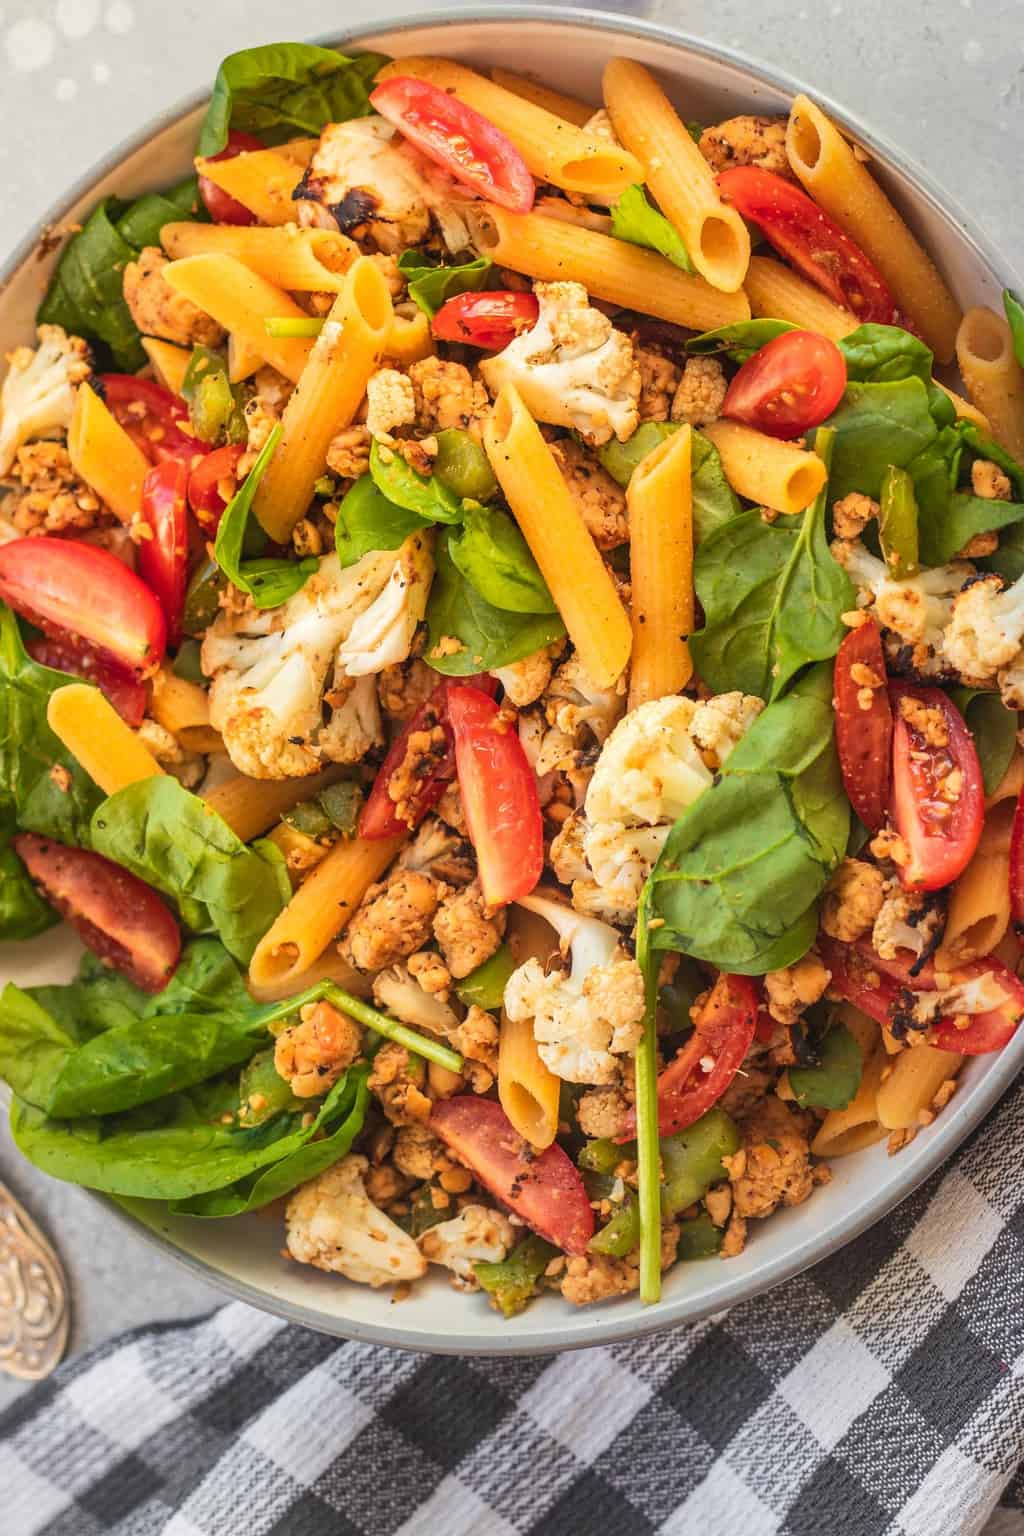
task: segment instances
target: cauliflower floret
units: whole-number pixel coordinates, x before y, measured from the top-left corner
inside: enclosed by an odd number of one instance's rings
[[[764,978],[768,1010],[773,1018],[785,1025],[795,1024],[805,1010],[820,999],[828,985],[831,974],[818,956],[812,951],[790,966],[767,974]]]
[[[656,826],[644,827],[624,826],[618,821],[599,821],[586,826],[582,841],[584,856],[603,897],[617,913],[634,913],[645,882],[660,854],[671,829],[670,820]],[[586,893],[589,884],[585,878],[573,884],[574,901],[578,882]]]
[[[410,1026],[449,1039],[458,1027],[458,1016],[442,997],[425,989],[404,964],[393,964],[375,976],[372,986],[374,1000],[380,1008]]]
[[[993,461],[978,459],[972,464],[971,471],[972,490],[979,498],[988,499],[1011,500],[1013,488],[1010,478]]]
[[[113,516],[93,490],[75,474],[66,448],[61,442],[40,440],[30,442],[17,449],[10,479],[11,491],[2,499],[3,515],[19,533],[27,535],[72,532],[80,535],[94,528],[114,521]]]
[[[430,936],[432,921],[447,887],[428,875],[409,870],[400,870],[384,885],[370,886],[346,929],[339,948],[342,956],[360,971],[375,972],[419,950]]]
[[[284,1030],[275,1040],[274,1065],[279,1076],[289,1083],[293,1094],[299,1098],[320,1096],[326,1093],[357,1058],[362,1048],[362,1030],[354,1021],[325,1001],[307,1005],[300,1011],[300,1022]]]
[[[364,1156],[351,1154],[293,1193],[286,1208],[287,1247],[291,1257],[301,1263],[340,1274],[356,1282],[376,1287],[417,1279],[426,1272],[427,1262],[414,1240],[369,1201],[364,1182],[369,1165]]]
[[[468,885],[476,877],[476,862],[473,848],[465,834],[447,824],[437,815],[430,815],[423,820],[412,841],[403,848],[398,861],[399,867],[430,874],[450,885],[460,887]]]
[[[681,370],[674,362],[660,353],[637,345],[637,356],[641,374],[641,393],[639,403],[639,418],[641,423],[648,421],[665,422],[670,418],[671,407],[681,379]]]
[[[825,888],[820,921],[826,934],[842,942],[851,943],[863,936],[877,920],[882,909],[886,883],[884,875],[876,866],[861,860],[846,858],[834,873]]]
[[[926,895],[909,892],[898,884],[892,884],[886,893],[872,926],[871,946],[884,959],[896,959],[900,951],[909,950],[918,958],[931,953],[938,944],[945,926],[945,915],[941,906],[929,900]]]
[[[474,880],[472,884],[446,897],[439,907],[433,922],[433,931],[452,976],[461,979],[489,959],[500,946],[505,926],[505,910],[491,914],[485,906],[479,882]]]
[[[503,688],[509,701],[518,708],[527,706],[539,699],[551,681],[552,671],[552,659],[549,647],[545,647],[519,660],[502,667],[492,667],[491,671]]]
[[[690,731],[698,706],[692,699],[679,695],[650,701],[633,710],[619,722],[604,745],[585,797],[588,823],[613,822],[629,826],[673,823],[711,782],[712,776]]]
[[[592,681],[574,652],[558,667],[544,696],[545,714],[548,724],[570,737],[574,737],[584,727],[597,743],[604,743],[625,710],[625,693],[618,687],[600,688]],[[538,772],[545,772],[544,768],[538,766]]]
[[[515,1240],[513,1225],[503,1213],[478,1204],[465,1205],[457,1217],[429,1228],[419,1238],[419,1249],[428,1261],[445,1266],[452,1271],[452,1283],[458,1290],[473,1291],[479,1288],[473,1266],[476,1261],[497,1262],[506,1257]]]
[[[400,549],[387,582],[372,604],[358,616],[337,651],[336,664],[347,678],[366,677],[402,663],[409,657],[417,627],[424,617],[434,570],[430,533],[425,533],[408,537]]]
[[[469,429],[478,432],[489,408],[486,390],[463,364],[431,356],[413,363],[409,370],[409,380],[414,396],[415,423],[419,430],[429,434],[453,428]]]
[[[40,325],[37,330],[38,346],[34,349],[27,346],[18,347],[8,356],[9,367],[0,392],[0,476],[10,472],[18,448],[32,439],[62,434],[70,424],[77,386],[89,377],[91,370],[90,354],[86,343],[55,325]]]
[[[383,368],[372,374],[367,384],[367,407],[366,426],[371,435],[390,443],[393,431],[399,427],[412,425],[417,417],[413,387],[409,377],[393,368]]]
[[[944,655],[951,661],[943,635],[955,610],[954,599],[974,572],[974,567],[964,561],[921,571],[913,577],[897,579],[890,576],[884,561],[870,553],[860,541],[837,540],[832,545],[832,553],[858,589],[858,607],[869,608],[881,626],[892,631],[913,650],[915,668],[923,671],[929,662]]]
[[[641,378],[633,344],[604,314],[590,306],[585,288],[577,282],[538,282],[533,286],[541,308],[536,325],[513,340],[501,353],[480,361],[479,370],[494,396],[506,382],[516,385],[529,412],[541,421],[577,429],[589,444],[599,447],[614,435],[624,442],[637,427]]]
[[[200,345],[215,347],[225,338],[224,328],[189,299],[175,290],[164,274],[170,262],[158,246],[147,246],[141,250],[137,260],[126,265],[123,278],[123,294],[134,323],[143,334],[159,337],[185,347]]]
[[[890,1018],[890,1029],[895,1039],[904,1040],[910,1031],[923,1030],[946,1016],[951,1017],[958,1026],[961,1019],[967,1020],[971,1016],[997,1011],[1012,1000],[993,972],[985,972],[944,988],[917,992],[907,989],[902,990]]]
[[[1024,580],[1020,580],[1004,591],[1002,579],[996,575],[988,575],[973,582],[961,591],[952,608],[952,618],[945,636],[943,650],[947,661],[962,675],[978,681],[992,682],[1000,670],[1008,668],[1017,662],[1024,634]]]
[[[714,171],[721,172],[733,166],[757,166],[791,181],[795,179],[786,152],[787,118],[756,115],[741,115],[704,129],[698,147]]]
[[[761,698],[735,691],[713,696],[697,705],[689,729],[690,736],[704,752],[711,755],[718,769],[722,766],[765,707]]]
[[[671,420],[684,422],[696,427],[712,424],[720,416],[728,385],[722,366],[715,357],[692,357],[687,360],[671,406]]]
[[[616,1139],[623,1131],[631,1105],[626,1095],[621,1088],[612,1086],[595,1088],[581,1095],[577,1102],[576,1113],[580,1130],[587,1137],[603,1139]]]
[[[625,492],[575,439],[568,438],[550,444],[550,450],[590,535],[600,550],[609,551],[629,541],[629,531]]]
[[[151,718],[144,718],[136,732],[137,737],[166,772],[178,779],[187,788],[195,788],[204,777],[206,770],[206,760],[202,754],[191,752],[184,748],[172,732]]]
[[[558,881],[569,886],[576,880],[590,878],[592,872],[586,858],[583,841],[587,828],[586,818],[581,811],[574,811],[566,820],[550,844],[548,861]]]

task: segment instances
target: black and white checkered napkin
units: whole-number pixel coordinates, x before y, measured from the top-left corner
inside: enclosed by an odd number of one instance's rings
[[[0,1532],[7,1536],[513,1536],[776,1536],[1024,1536],[1024,1428],[1024,1085],[1018,1085],[950,1165],[856,1243],[770,1295],[737,1307],[717,1320],[633,1343],[540,1359],[478,1360],[413,1355],[320,1337],[236,1304],[194,1324],[136,1331],[67,1366],[0,1417]]]

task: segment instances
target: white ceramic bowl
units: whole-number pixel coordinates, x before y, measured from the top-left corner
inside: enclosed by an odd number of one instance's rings
[[[102,1200],[105,1221],[126,1223],[205,1280],[256,1306],[325,1332],[411,1349],[478,1354],[540,1353],[630,1338],[715,1313],[777,1285],[850,1241],[907,1195],[950,1154],[996,1102],[1024,1063],[1024,1029],[1001,1054],[968,1062],[952,1105],[897,1158],[888,1158],[883,1144],[833,1163],[833,1180],[805,1204],[752,1225],[749,1246],[737,1259],[677,1265],[666,1277],[662,1303],[645,1309],[635,1297],[577,1311],[553,1295],[537,1301],[515,1320],[502,1321],[482,1296],[457,1296],[442,1278],[431,1279],[398,1306],[388,1296],[281,1260],[281,1222],[257,1216],[208,1222],[172,1217],[155,1204]],[[784,112],[799,87],[740,58],[661,27],[602,13],[504,6],[489,8],[485,19],[397,22],[384,32],[355,29],[325,42],[379,49],[392,55],[437,54],[526,73],[583,99],[599,102],[601,70],[609,55],[622,52],[656,69],[685,107],[685,117],[714,121],[743,111]],[[943,269],[962,305],[998,302],[1000,289],[1014,278],[1008,265],[935,182],[849,115],[822,101],[872,154],[875,170]],[[134,195],[187,175],[204,103],[192,101],[136,136],[54,209],[46,224],[57,226],[82,215],[102,194]],[[31,337],[32,317],[54,261],[38,260],[34,230],[11,262],[0,298],[0,353]],[[79,948],[65,930],[20,946],[0,945],[0,979],[32,984],[70,978]]]

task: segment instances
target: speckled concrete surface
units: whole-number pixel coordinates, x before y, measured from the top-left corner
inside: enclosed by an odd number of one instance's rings
[[[1024,0],[653,0],[611,8],[649,17],[786,70],[852,109],[933,171],[1024,272],[1024,210],[1017,189],[1024,121]],[[4,127],[0,150],[0,259],[13,248],[54,199],[121,138],[212,79],[219,57],[246,43],[318,36],[337,26],[342,9],[326,0],[289,0],[286,23],[279,0],[178,0],[173,9],[156,0],[13,0],[0,10],[0,54]],[[69,1267],[75,1302],[74,1350],[144,1321],[195,1314],[216,1304],[217,1294],[103,1220],[100,1209],[73,1189],[46,1181],[18,1161],[8,1140],[0,1140],[0,1174],[22,1196],[59,1245]],[[358,15],[385,21],[417,9],[425,15],[462,9],[484,15],[489,7],[366,1]],[[0,1378],[0,1407],[19,1389]]]

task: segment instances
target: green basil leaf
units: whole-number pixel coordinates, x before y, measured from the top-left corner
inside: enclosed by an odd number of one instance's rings
[[[694,355],[714,355],[723,356],[738,364],[745,362],[771,340],[782,334],[799,328],[791,323],[775,319],[761,318],[739,322],[706,332],[687,341],[686,346],[687,352]]]
[[[198,140],[197,154],[210,157],[225,147],[231,128],[252,133],[271,145],[299,135],[317,136],[325,125],[371,114],[369,96],[377,72],[389,60],[385,54],[371,53],[350,57],[334,50],[303,43],[275,43],[242,50],[225,58],[220,66]]]
[[[1019,364],[1024,368],[1024,305],[1016,294],[1007,288],[1003,295],[1004,310],[1012,335],[1015,355]]]
[[[648,201],[643,186],[633,185],[626,190],[611,207],[612,233],[615,238],[655,251],[692,276],[695,270],[685,243],[672,223]]]
[[[391,450],[383,450],[375,439],[370,451],[370,472],[373,482],[384,496],[396,506],[417,514],[424,521],[452,524],[462,521],[462,505],[460,499],[436,476],[422,476],[412,469],[400,454]]]
[[[487,602],[458,570],[449,551],[450,531],[441,531],[435,551],[436,569],[426,612],[428,639],[424,660],[437,671],[450,676],[472,675],[522,659],[566,634],[558,614],[525,614],[500,609]]]
[[[248,475],[224,510],[218,526],[214,547],[216,563],[234,586],[250,595],[257,608],[266,609],[279,606],[296,594],[319,569],[319,559],[312,555],[296,561],[274,558],[243,559],[243,554],[264,545],[265,537],[257,524],[250,524],[250,512],[255,493],[281,435],[281,428],[278,424],[272,431]]]
[[[992,796],[1005,774],[1016,747],[1016,736],[1019,720],[1017,712],[1006,708],[998,693],[957,687],[949,689],[950,696],[963,717],[973,737],[981,766],[985,796]]]
[[[339,505],[335,528],[335,544],[342,567],[347,568],[372,551],[397,549],[410,534],[428,525],[428,519],[395,503],[380,491],[368,472],[354,483]]]
[[[488,257],[481,256],[465,263],[450,265],[436,265],[421,251],[409,248],[398,259],[399,270],[406,279],[409,296],[423,312],[432,318],[449,299],[467,292],[478,292],[486,287],[493,263]]]
[[[528,614],[557,614],[557,607],[523,536],[514,520],[507,512],[468,501],[464,505],[463,527],[449,534],[447,548],[452,562],[460,573],[488,603],[505,611]]]

